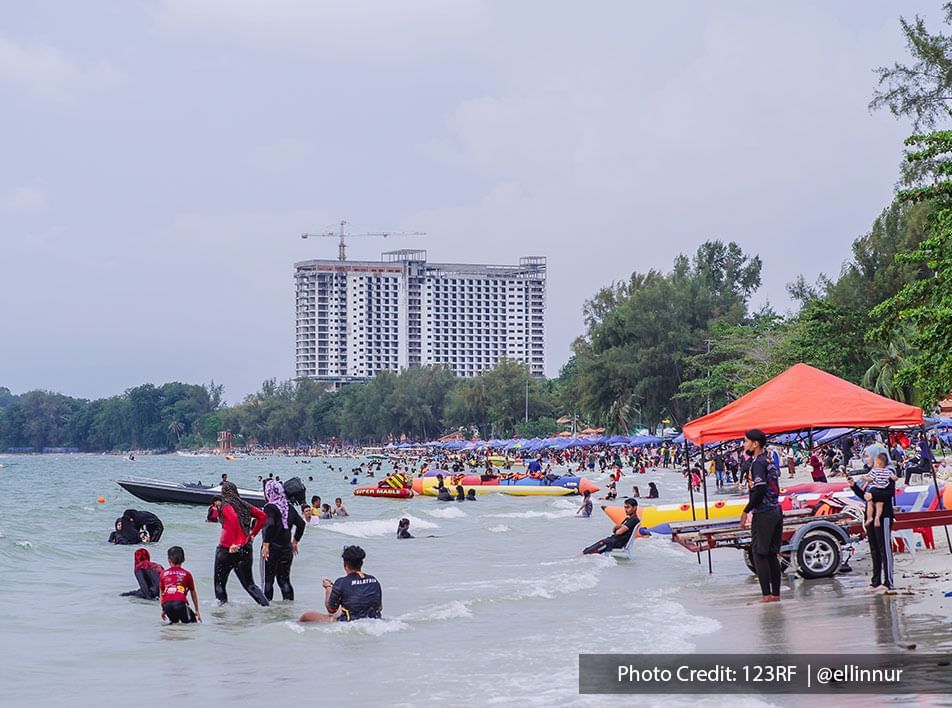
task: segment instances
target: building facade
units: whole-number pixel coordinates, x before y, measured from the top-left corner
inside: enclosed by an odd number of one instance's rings
[[[493,367],[500,359],[509,358],[525,363],[533,377],[544,377],[546,257],[523,257],[517,265],[428,264],[424,250],[403,250],[384,253],[380,261],[311,260],[295,263],[296,315],[296,376],[336,385],[369,379],[381,371],[398,371],[411,366],[443,365],[461,377],[471,377]]]

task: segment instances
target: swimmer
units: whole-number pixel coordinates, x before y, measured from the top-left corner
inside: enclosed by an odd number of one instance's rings
[[[321,505],[321,511],[319,515],[319,519],[323,520],[327,520],[332,518],[331,507],[326,503]]]
[[[439,501],[452,501],[453,498],[446,487],[441,487],[438,492],[437,499]]]
[[[649,488],[648,499],[655,499],[660,497],[659,492],[655,483],[653,482],[649,482]]]
[[[475,489],[471,489],[467,491],[466,500],[469,501],[475,501],[477,500],[476,493]]]
[[[591,500],[591,491],[586,490],[583,495],[583,500],[581,505],[575,515],[583,518],[588,518],[591,516],[593,508],[593,504]]]
[[[191,573],[182,567],[185,557],[183,549],[178,546],[173,546],[168,549],[167,557],[170,567],[162,573],[160,582],[161,602],[161,616],[163,620],[168,619],[172,624],[202,622],[197,594]],[[187,591],[190,593],[194,611],[188,606]]]
[[[407,518],[402,518],[398,523],[397,535],[397,539],[410,539],[415,538],[409,533],[410,520]]]
[[[149,551],[144,548],[138,548],[134,554],[134,575],[139,585],[138,589],[122,593],[121,596],[132,596],[148,600],[158,600],[160,593],[160,578],[165,569],[160,565],[151,561]]]
[[[456,501],[461,502],[465,501],[465,491],[463,486],[458,484],[456,487]]]
[[[220,496],[216,496],[213,500],[212,504],[208,507],[206,519],[206,522],[211,523],[217,523],[220,519],[220,510],[222,502],[222,498]]]
[[[328,614],[316,612],[306,612],[299,617],[299,622],[316,622],[349,621],[371,618],[380,619],[382,612],[382,592],[380,584],[375,577],[363,572],[362,568],[366,554],[364,550],[358,546],[348,546],[343,549],[342,558],[345,575],[333,582],[325,578],[322,583],[325,590],[325,607]]]
[[[335,498],[335,506],[333,510],[333,514],[337,517],[341,518],[349,516],[349,513],[343,505],[341,498]]]

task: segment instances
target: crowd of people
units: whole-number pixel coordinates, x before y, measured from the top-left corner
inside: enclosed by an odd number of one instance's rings
[[[783,474],[792,479],[799,465],[809,465],[812,480],[823,483],[836,476],[848,477],[858,456],[863,464],[863,475],[850,481],[850,489],[865,503],[863,514],[872,557],[871,588],[892,588],[894,584],[891,533],[895,513],[892,502],[898,480],[929,474],[935,458],[925,434],[910,439],[904,432],[884,437],[845,436],[833,443],[812,450],[797,440],[787,446],[771,445],[762,430],[748,430],[742,442],[723,446],[711,451],[705,464],[687,465],[684,447],[669,443],[647,448],[610,448],[541,452],[526,461],[526,474],[547,477],[555,464],[574,466],[580,472],[608,472],[607,500],[614,499],[625,467],[636,476],[651,470],[679,467],[689,486],[699,491],[705,476],[713,478],[717,490],[730,486],[749,495],[738,524],[750,529],[750,553],[764,602],[780,601],[783,516],[779,503]],[[290,576],[306,527],[330,519],[342,519],[351,516],[338,496],[332,506],[315,495],[305,504],[301,481],[259,476],[266,504],[260,509],[242,499],[235,484],[222,475],[221,492],[207,509],[206,520],[221,527],[214,558],[213,585],[217,602],[228,603],[227,583],[233,572],[244,591],[261,607],[271,604],[276,583],[285,602],[296,599]],[[179,545],[167,550],[167,569],[154,561],[145,547],[134,552],[133,573],[138,587],[122,595],[160,601],[163,618],[174,624],[202,621],[193,577],[183,566],[186,554]],[[344,575],[335,581],[324,579],[325,612],[304,612],[300,621],[324,621],[379,617],[383,607],[378,579],[363,572],[365,552],[357,546],[346,546],[342,555]],[[163,538],[164,526],[152,512],[128,509],[116,521],[108,541],[122,545],[153,543]],[[623,505],[625,515],[609,534],[582,550],[583,554],[604,554],[627,546],[637,531],[639,487],[636,483]],[[475,489],[465,490],[461,484],[447,485],[443,474],[436,475],[438,501],[476,501]],[[422,460],[419,467],[397,463],[380,485],[426,473],[435,460]],[[382,460],[354,466],[344,479],[373,478],[382,470]],[[253,539],[261,535],[261,588],[255,583]],[[439,461],[458,475],[472,466],[470,457]],[[593,513],[592,494],[585,490],[576,515],[588,519]],[[401,518],[395,535],[399,539],[412,539],[409,519]],[[661,497],[655,480],[647,483],[649,500]],[[490,466],[487,471],[501,475],[510,474]],[[289,498],[288,485],[296,484],[293,499]]]

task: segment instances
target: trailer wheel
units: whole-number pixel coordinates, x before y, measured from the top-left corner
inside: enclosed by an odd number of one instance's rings
[[[839,567],[841,559],[840,542],[829,534],[819,531],[815,531],[805,535],[796,550],[797,564],[800,574],[807,579],[813,579],[833,576]]]
[[[753,562],[752,553],[750,547],[745,547],[743,550],[744,561],[750,572],[756,575],[756,569]],[[786,572],[790,565],[789,553],[783,552],[778,555],[779,558],[782,572]]]

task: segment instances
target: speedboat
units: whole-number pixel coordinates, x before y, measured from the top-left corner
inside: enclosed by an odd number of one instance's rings
[[[207,506],[211,504],[214,498],[221,495],[221,485],[211,486],[167,481],[147,478],[128,477],[116,481],[120,486],[133,495],[145,501],[160,503],[174,503]],[[263,507],[265,503],[263,492],[239,489],[239,494],[242,499],[255,506]]]

